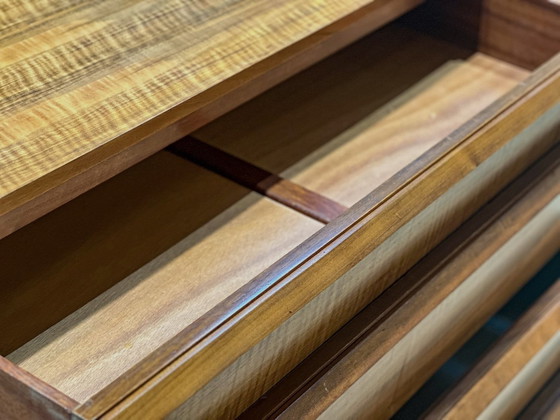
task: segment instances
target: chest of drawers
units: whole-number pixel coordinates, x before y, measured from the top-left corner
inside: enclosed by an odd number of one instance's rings
[[[379,356],[343,378],[337,404],[313,388],[301,397],[323,407],[293,406],[297,417],[360,412],[369,395],[380,395],[375,412],[387,417],[415,388],[404,386],[406,375],[390,385],[367,377],[374,368],[386,376],[396,368],[382,361],[405,353],[434,365],[462,341],[451,338],[440,354],[392,346],[415,334],[430,343],[443,320],[459,315],[449,309],[461,304],[475,309],[458,331],[467,335],[558,249],[557,165],[560,112],[559,10],[552,3],[517,1],[508,6],[489,0],[469,9],[464,2],[396,0],[356,1],[123,1],[7,2],[0,12],[0,105],[3,111],[0,134],[0,271],[3,289],[0,305],[0,410],[5,418],[228,418],[240,415],[316,349],[332,349],[328,338],[353,336],[342,327],[367,305],[395,310],[367,336]],[[528,56],[507,49],[496,26],[511,18],[523,7],[524,41],[539,52]],[[466,272],[479,266],[515,268],[495,278],[496,298],[477,302],[491,278]],[[343,364],[359,360],[342,358],[324,373],[340,380]],[[401,390],[402,396],[386,403],[384,386]],[[415,271],[426,279],[418,293],[413,279]],[[252,413],[279,413],[279,407],[256,408]],[[355,392],[354,383],[369,383],[365,393]],[[534,28],[546,21],[547,34]],[[472,287],[461,300],[459,289]]]

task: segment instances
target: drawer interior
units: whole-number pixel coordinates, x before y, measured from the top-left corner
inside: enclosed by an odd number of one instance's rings
[[[348,206],[352,205],[524,79],[529,72],[483,54],[463,49],[456,45],[395,24],[388,26],[243,106],[195,133],[196,137],[202,140]]]
[[[211,150],[202,163],[196,155],[190,161],[164,150],[35,222],[0,241],[4,287],[0,302],[1,354],[81,403],[96,393],[323,227],[325,222],[304,213],[288,199],[283,201],[269,195],[267,189],[240,185],[244,167],[221,176],[219,153],[223,151],[269,174],[276,183],[285,178],[314,197],[337,203],[341,210],[351,206],[524,79],[529,72],[493,58],[429,36],[394,23],[338,53],[194,133]]]
[[[6,293],[1,294],[2,354],[76,400],[85,400],[184,328],[321,227],[320,223],[167,152],[163,151],[2,241],[0,253],[9,263],[4,268]],[[48,327],[61,317],[65,318],[41,334],[41,329]],[[31,340],[18,349],[13,348]]]

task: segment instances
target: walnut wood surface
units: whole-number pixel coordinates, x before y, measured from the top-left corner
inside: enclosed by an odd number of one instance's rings
[[[437,405],[430,410],[425,418],[432,419],[483,419],[510,418],[516,415],[531,398],[534,394],[534,388],[539,389],[560,366],[560,280],[548,290],[476,364],[470,370]],[[560,220],[560,207],[557,214]]]
[[[443,242],[394,285],[339,331],[244,414],[241,418],[316,418],[322,415],[326,418],[355,417],[360,418],[388,418],[479,326],[521,286],[560,245],[558,238],[560,227],[558,220],[559,205],[560,149],[554,159],[544,159],[505,190]]]
[[[168,150],[220,174],[252,190],[260,193],[278,202],[294,209],[323,223],[327,223],[346,211],[346,207],[315,192],[280,177],[201,141],[191,136],[187,137],[171,145]]]
[[[27,279],[28,270],[21,275],[26,282],[26,295],[15,295],[18,299],[5,310],[8,314],[23,301],[23,308],[38,314],[31,306],[40,304],[34,296],[43,292],[41,282],[47,282],[53,293],[62,293],[65,298],[73,300],[72,294],[84,279],[80,272],[92,269],[89,281],[96,282],[98,278],[107,287],[113,281],[114,286],[8,356],[10,360],[78,401],[85,401],[278,259],[323,225],[255,193],[251,193],[210,220],[209,216],[243,189],[180,158],[165,152],[145,162],[131,174],[83,197],[79,205],[92,207],[84,212],[73,212],[77,208],[65,209],[48,224],[30,230],[27,235],[46,234],[61,227],[56,224],[63,218],[70,228],[84,223],[83,216],[89,216],[94,224],[85,243],[79,244],[84,236],[70,237],[59,249],[43,251],[45,260],[32,279]],[[127,182],[150,183],[163,191],[158,196],[145,197],[146,189],[123,189]],[[126,203],[99,202],[95,199],[127,198]],[[93,216],[106,206],[109,216],[98,218]],[[163,233],[146,236],[148,229],[161,229]],[[44,248],[51,239],[38,236],[38,240]],[[18,275],[19,266],[12,260],[13,275]],[[76,282],[68,291],[63,289],[67,281]],[[13,254],[12,242],[8,236],[6,247]],[[181,231],[186,236],[177,239],[173,229]],[[170,249],[161,249],[156,239],[168,245]],[[161,176],[166,173],[178,178],[174,181]],[[68,252],[68,247],[79,245],[73,252]]]
[[[539,391],[535,397],[524,409],[522,413],[518,416],[519,420],[533,420],[537,418],[544,420],[552,420],[560,418],[560,370],[558,370],[550,380]]]
[[[72,411],[78,403],[35,377],[4,358],[0,356],[0,417],[4,420],[19,420],[23,419],[36,420],[59,420],[72,418]]]
[[[398,26],[391,26],[379,31],[324,62],[290,80],[196,132],[195,136],[213,145],[348,206],[354,204],[401,169],[527,77],[529,72],[481,54],[463,58],[470,53],[453,45]]]
[[[560,51],[560,4],[554,4],[545,0],[484,0],[480,30],[480,47],[482,51],[499,58],[529,68],[534,68],[547,60]]]
[[[560,57],[556,57],[536,72],[524,83],[456,131],[342,215],[202,317],[98,394],[76,409],[85,418],[104,414],[125,418],[162,416],[184,402],[180,411],[193,414],[226,413],[229,417],[249,404],[295,365],[448,234],[557,141],[560,85]]]
[[[7,355],[143,266],[249,194],[248,190],[166,152],[160,152],[130,169],[0,241],[0,275],[4,289],[0,296],[0,354]]]
[[[278,0],[272,6],[269,0],[153,1],[48,0],[36,3],[25,0],[5,1],[0,10],[0,77],[2,81],[0,107],[3,117],[0,125],[0,238],[8,234],[162,148],[193,130],[417,5],[421,0]]]

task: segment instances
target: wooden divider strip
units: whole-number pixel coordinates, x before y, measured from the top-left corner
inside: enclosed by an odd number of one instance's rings
[[[231,180],[262,194],[274,200],[323,223],[328,223],[348,209],[345,206],[326,197],[274,174],[201,141],[191,136],[187,136],[168,147],[169,151],[177,155],[190,160]]]

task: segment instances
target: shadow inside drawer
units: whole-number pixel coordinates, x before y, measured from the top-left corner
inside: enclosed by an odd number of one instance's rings
[[[85,304],[153,259],[248,194],[248,190],[166,152],[161,152],[0,241],[0,263],[3,292],[0,296],[0,354],[6,355]]]

